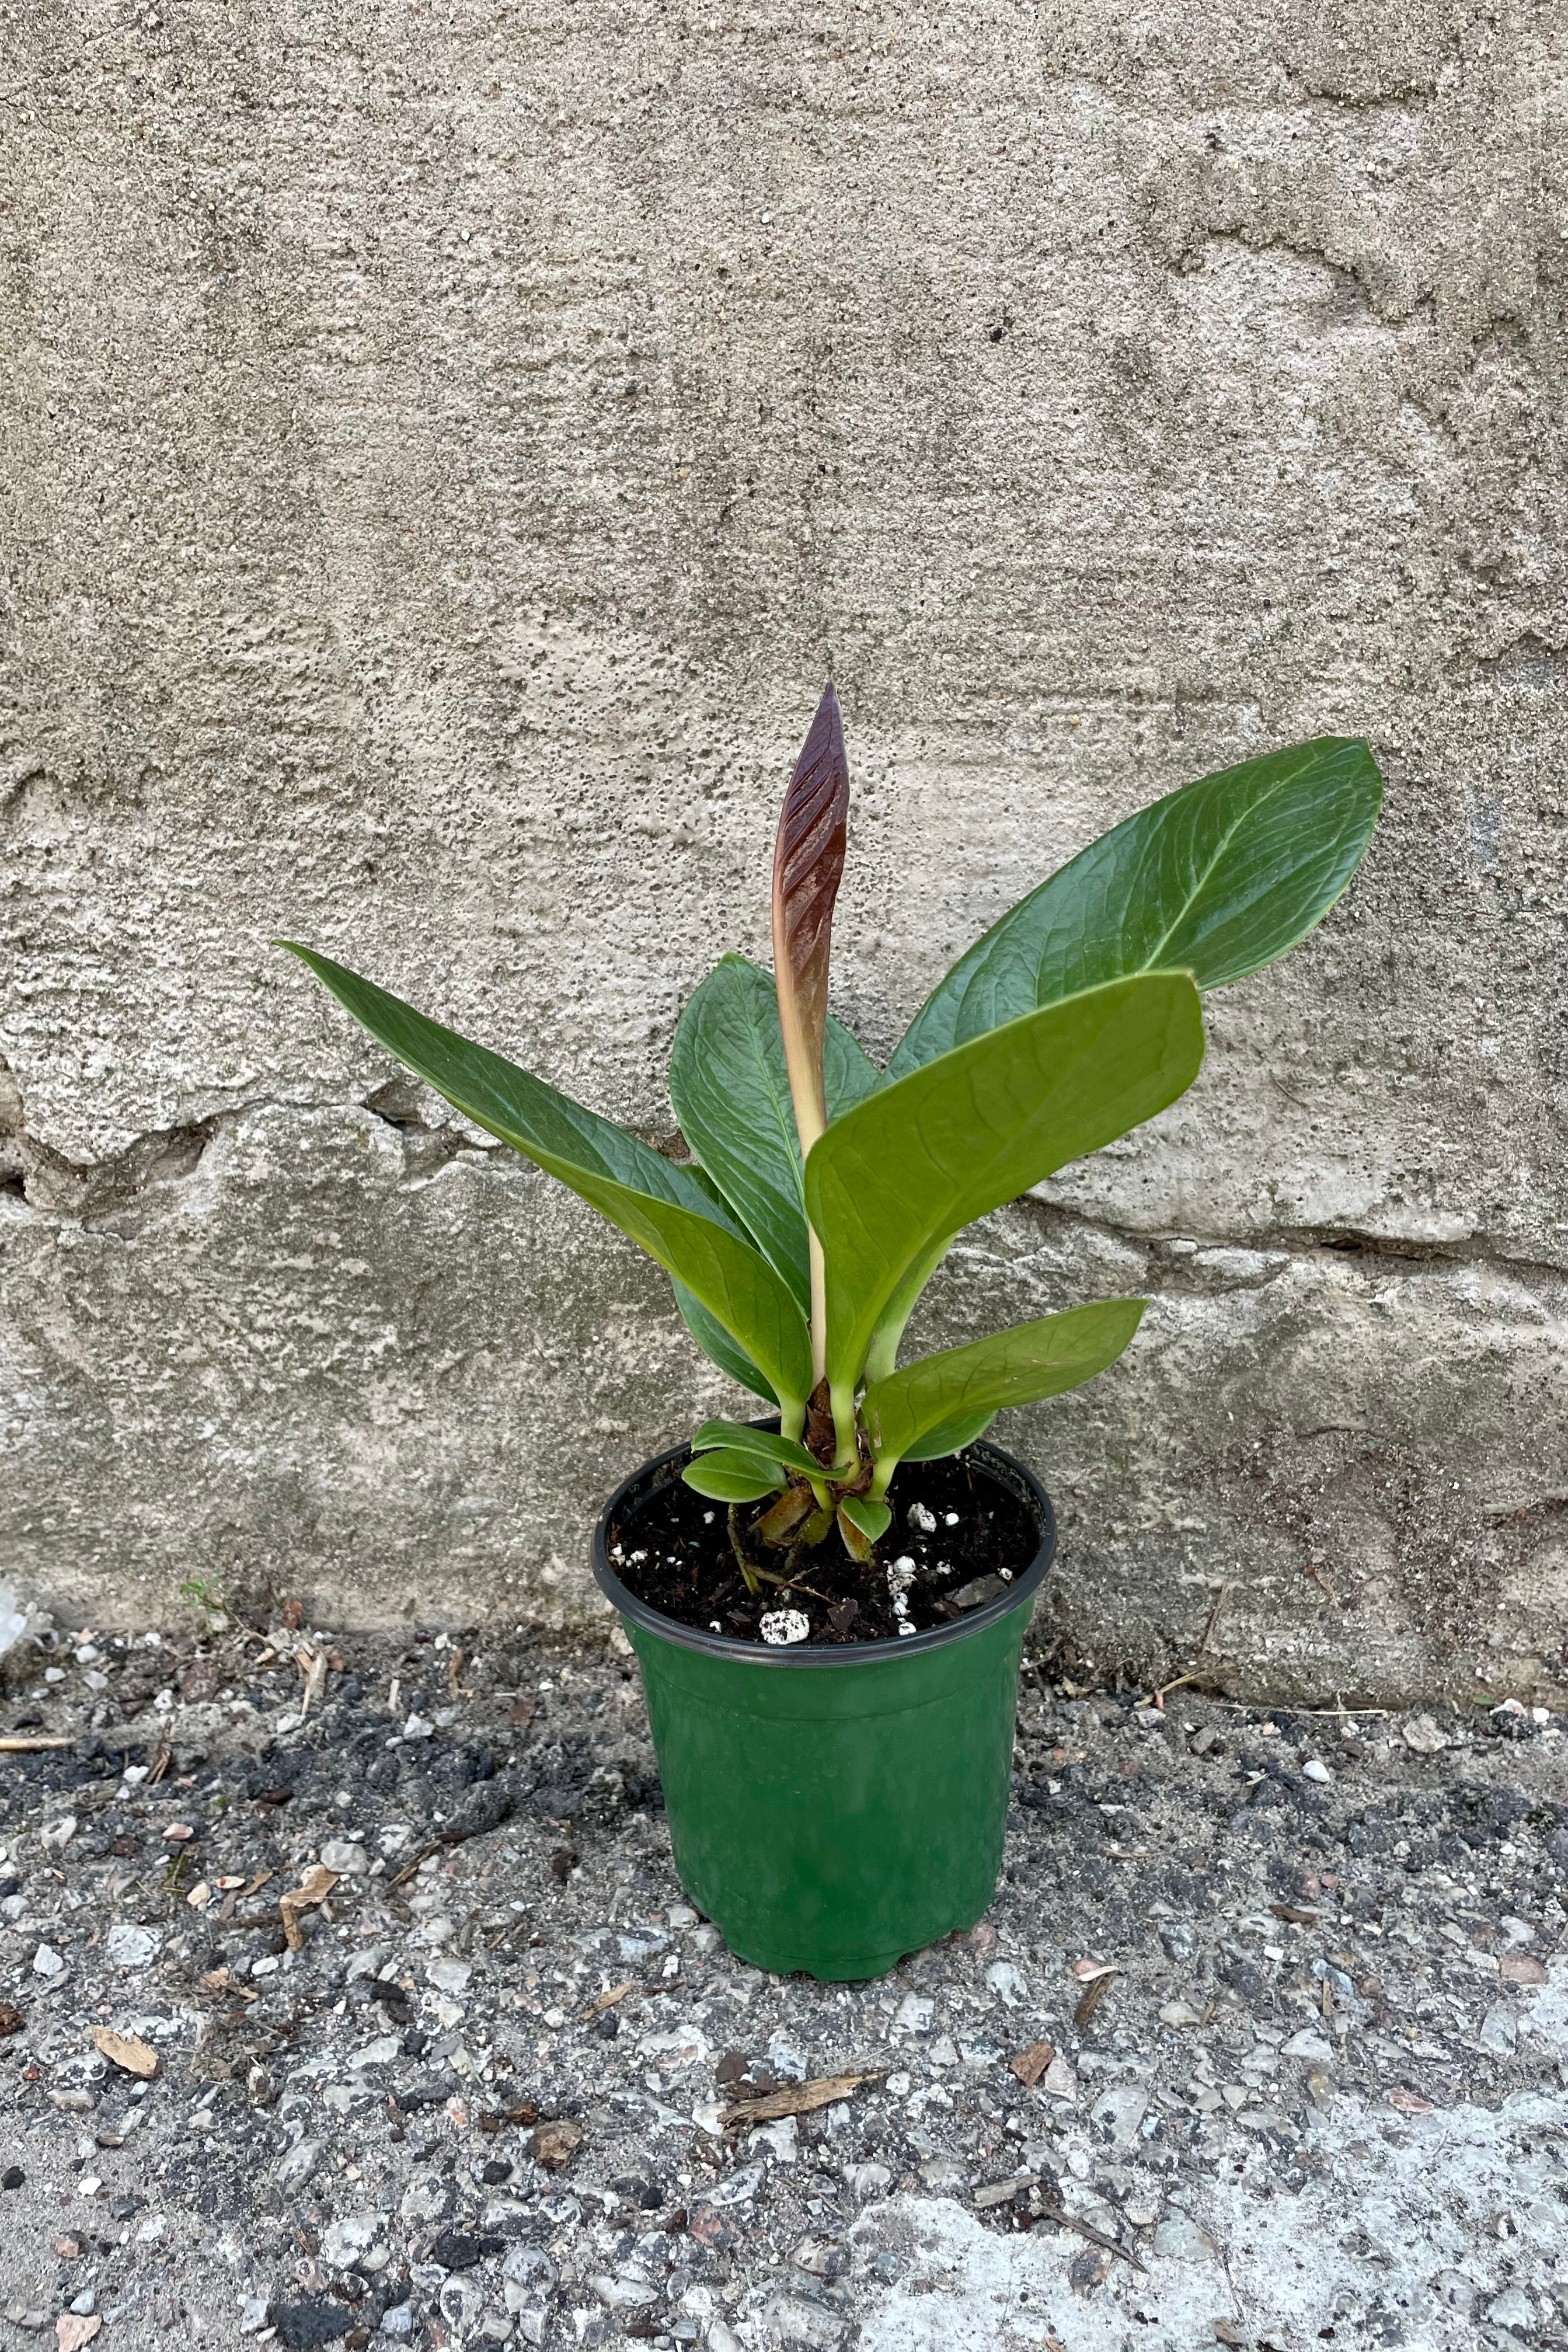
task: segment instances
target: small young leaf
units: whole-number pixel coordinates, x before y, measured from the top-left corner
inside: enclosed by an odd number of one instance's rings
[[[701,1496],[725,1502],[739,1502],[761,1499],[784,1485],[784,1472],[774,1469],[755,1456],[729,1451],[706,1454],[688,1465],[680,1474],[684,1482]]]
[[[843,1498],[839,1506],[840,1515],[847,1517],[869,1543],[874,1543],[886,1534],[892,1518],[890,1507],[884,1502],[860,1496]]]
[[[868,1563],[872,1557],[872,1544],[855,1518],[851,1517],[847,1505],[840,1503],[837,1514],[837,1524],[847,1551],[858,1564]]]
[[[759,1461],[782,1465],[810,1476],[821,1476],[821,1466],[800,1443],[782,1436],[779,1433],[758,1429],[746,1423],[716,1419],[704,1423],[690,1442],[693,1454],[721,1447]]]

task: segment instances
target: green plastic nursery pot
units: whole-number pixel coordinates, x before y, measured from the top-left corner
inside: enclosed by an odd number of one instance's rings
[[[678,1872],[688,1893],[738,1957],[768,1970],[843,1981],[882,1976],[910,1951],[977,1922],[992,1898],[1003,1853],[1021,1650],[1031,1609],[1055,1551],[1055,1520],[1047,1495],[1026,1469],[997,1447],[978,1442],[966,1451],[969,1466],[1023,1501],[1039,1531],[1036,1557],[1000,1597],[950,1624],[906,1637],[837,1647],[768,1648],[680,1624],[634,1596],[613,1572],[608,1544],[635,1545],[637,1521],[690,1459],[685,1446],[653,1460],[615,1491],[595,1531],[591,1559],[597,1583],[622,1615],[641,1667]]]

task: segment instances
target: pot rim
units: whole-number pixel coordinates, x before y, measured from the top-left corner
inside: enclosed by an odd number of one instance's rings
[[[607,1555],[610,1523],[632,1491],[664,1469],[690,1459],[689,1444],[680,1444],[644,1462],[615,1488],[595,1523],[591,1544],[591,1567],[600,1590],[620,1615],[643,1631],[677,1646],[763,1668],[822,1669],[885,1664],[924,1654],[994,1626],[1037,1595],[1055,1556],[1057,1528],[1050,1496],[1029,1468],[1000,1447],[978,1438],[961,1453],[1033,1508],[1039,1533],[1038,1548],[1028,1568],[1017,1574],[1005,1592],[952,1622],[905,1636],[819,1647],[809,1645],[773,1646],[717,1633],[671,1619],[631,1592],[617,1577]],[[777,1428],[777,1419],[758,1425]]]

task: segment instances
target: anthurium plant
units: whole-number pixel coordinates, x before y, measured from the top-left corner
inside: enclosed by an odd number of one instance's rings
[[[470,1042],[326,956],[286,941],[370,1034],[464,1114],[577,1192],[659,1263],[697,1345],[777,1413],[778,1428],[713,1419],[693,1434],[687,1483],[731,1508],[765,1503],[736,1549],[752,1591],[761,1590],[760,1544],[800,1553],[834,1537],[862,1561],[889,1528],[889,1484],[898,1465],[955,1453],[983,1433],[999,1410],[1069,1391],[1107,1368],[1130,1343],[1147,1301],[1128,1297],[1081,1305],[900,1365],[900,1343],[919,1297],[963,1228],[1167,1108],[1194,1082],[1204,1055],[1203,993],[1259,971],[1308,935],[1342,893],[1363,855],[1380,808],[1381,778],[1363,741],[1325,737],[1253,760],[1186,785],[1118,825],[1041,884],[978,940],[937,985],[882,1070],[828,1010],[830,925],[846,857],[848,781],[839,710],[831,685],[818,708],[785,794],[773,865],[773,975],[729,953],[688,1001],[675,1035],[668,1088],[691,1158],[675,1161],[487,1047]]]

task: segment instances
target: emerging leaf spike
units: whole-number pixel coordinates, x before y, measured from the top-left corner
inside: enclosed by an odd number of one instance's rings
[[[773,938],[779,1017],[799,1146],[805,1157],[826,1126],[823,1063],[827,1009],[831,919],[846,857],[848,782],[838,704],[830,682],[822,698],[790,781],[777,831],[773,885]],[[819,1376],[825,1359],[825,1287],[820,1247],[814,1234],[810,1238],[814,1360]]]

